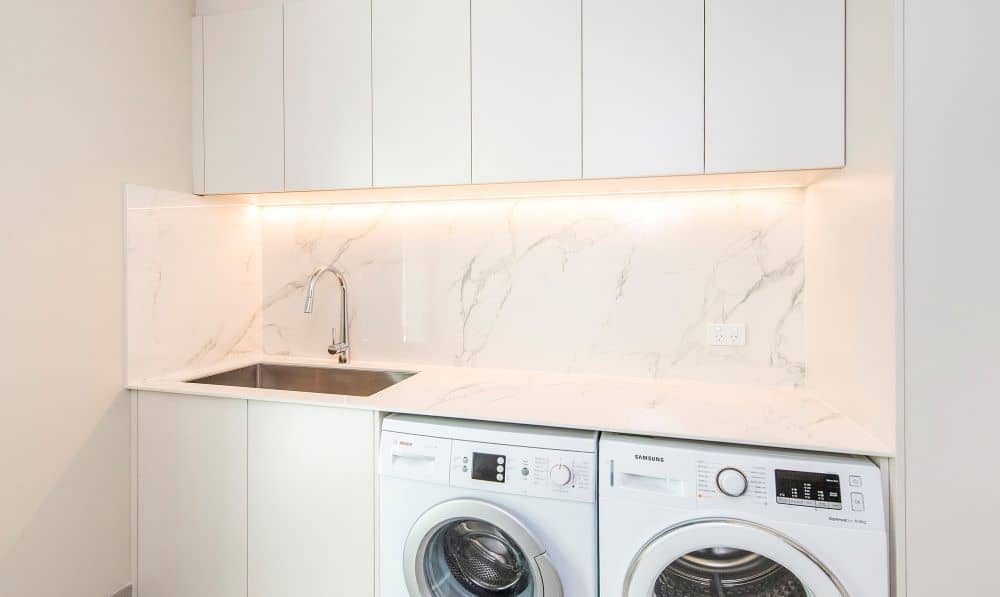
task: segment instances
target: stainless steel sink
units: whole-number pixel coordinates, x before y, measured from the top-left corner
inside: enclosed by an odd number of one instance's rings
[[[261,363],[192,380],[191,383],[197,383],[254,388],[298,391],[357,396],[370,396],[416,374],[411,372],[299,366],[267,364]]]

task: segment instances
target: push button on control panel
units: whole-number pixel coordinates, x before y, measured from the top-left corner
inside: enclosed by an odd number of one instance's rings
[[[862,487],[862,477],[855,475],[851,475],[849,478],[849,485],[852,487]]]
[[[851,502],[853,511],[864,511],[865,509],[863,494],[855,492],[851,494]]]

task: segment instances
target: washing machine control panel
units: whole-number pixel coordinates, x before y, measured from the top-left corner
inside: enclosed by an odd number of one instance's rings
[[[596,495],[595,481],[596,455],[589,453],[470,442],[457,440],[452,442],[450,469],[450,483],[455,486],[468,487],[500,492],[585,502],[594,502]]]

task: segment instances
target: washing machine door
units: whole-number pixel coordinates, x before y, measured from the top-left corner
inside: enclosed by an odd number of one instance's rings
[[[409,594],[413,597],[563,597],[562,584],[544,549],[525,526],[506,510],[485,501],[469,499],[459,499],[441,503],[426,511],[413,525],[404,548],[404,571]]]
[[[718,597],[741,596],[764,597],[847,597],[847,592],[835,575],[821,562],[795,541],[773,529],[752,522],[722,518],[707,518],[686,522],[667,529],[647,543],[634,558],[625,580],[622,597]]]

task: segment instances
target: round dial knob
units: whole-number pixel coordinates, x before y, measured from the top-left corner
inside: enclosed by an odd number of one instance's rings
[[[748,488],[747,478],[740,470],[731,467],[724,468],[717,473],[716,483],[720,491],[724,494],[731,497],[739,497],[745,494]]]
[[[551,483],[557,486],[566,486],[572,481],[573,477],[572,469],[568,466],[563,464],[560,464],[553,467],[550,471],[549,478]]]

